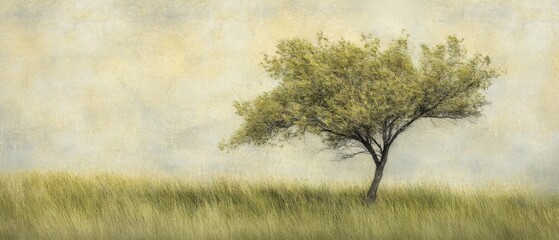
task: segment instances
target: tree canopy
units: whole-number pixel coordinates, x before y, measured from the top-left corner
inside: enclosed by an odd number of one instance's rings
[[[462,40],[450,35],[445,43],[433,46],[422,45],[420,55],[415,59],[411,56],[408,46],[408,35],[394,40],[383,48],[380,41],[368,35],[364,35],[359,43],[343,40],[331,42],[320,33],[315,43],[299,38],[280,41],[274,55],[265,55],[262,64],[269,76],[280,82],[277,87],[252,100],[234,103],[237,112],[245,121],[229,140],[222,144],[221,148],[234,148],[243,144],[263,145],[276,143],[309,134],[318,135],[328,148],[344,152],[347,158],[362,153],[370,154],[377,166],[383,166],[390,147],[398,136],[420,118],[443,119],[475,118],[481,115],[481,107],[487,104],[484,94],[492,79],[499,75],[499,70],[491,66],[490,58],[479,54],[468,55]]]

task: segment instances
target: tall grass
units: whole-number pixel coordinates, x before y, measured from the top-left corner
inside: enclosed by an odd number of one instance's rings
[[[0,239],[559,239],[559,197],[532,194],[528,191],[487,188],[473,191],[428,185],[412,186],[382,186],[377,204],[369,205],[363,201],[364,186],[331,186],[276,182],[258,183],[244,183],[238,180],[219,180],[211,183],[193,182],[182,180],[162,180],[106,175],[81,176],[64,174],[45,174],[30,173],[0,176]]]

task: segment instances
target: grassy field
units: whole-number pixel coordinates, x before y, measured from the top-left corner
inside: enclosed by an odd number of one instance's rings
[[[237,180],[222,180],[209,183],[192,183],[184,180],[137,178],[109,175],[80,176],[64,174],[48,174],[28,173],[0,176],[0,239],[380,239],[559,239],[559,197],[532,194],[526,191],[497,188],[486,188],[474,191],[425,185],[417,186],[381,186],[379,201],[373,207],[363,201],[363,192],[367,186],[328,186],[280,182],[248,183]]]

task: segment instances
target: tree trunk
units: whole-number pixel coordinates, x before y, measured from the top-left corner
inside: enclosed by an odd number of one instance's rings
[[[367,200],[371,203],[375,202],[375,201],[377,197],[377,191],[381,180],[383,175],[384,165],[382,162],[378,167],[377,165],[375,172],[373,180],[367,194]]]

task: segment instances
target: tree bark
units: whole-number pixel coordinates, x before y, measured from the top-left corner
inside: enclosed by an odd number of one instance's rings
[[[377,197],[377,191],[381,180],[383,175],[384,165],[384,163],[381,163],[381,164],[377,166],[375,172],[373,180],[367,194],[367,201],[371,203],[375,202],[375,201]]]
[[[366,198],[367,202],[372,203],[376,201],[377,197],[377,193],[380,182],[383,176],[383,172],[388,158],[388,152],[390,145],[385,142],[384,149],[381,149],[380,160],[377,156],[371,145],[365,145],[371,154],[376,166],[374,177],[367,194]]]

